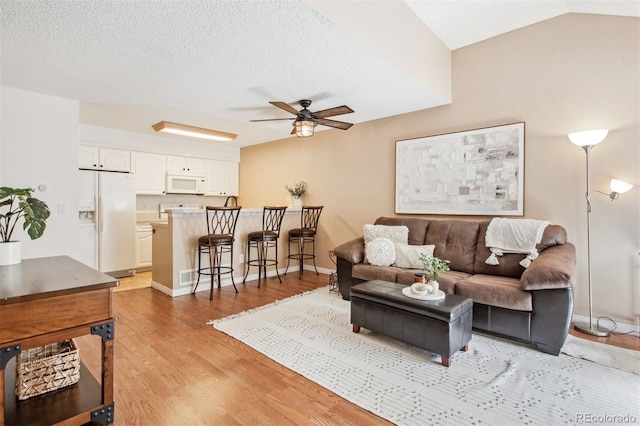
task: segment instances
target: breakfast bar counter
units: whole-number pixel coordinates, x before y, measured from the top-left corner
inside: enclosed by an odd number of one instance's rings
[[[177,209],[168,211],[168,221],[164,223],[153,223],[153,236],[152,287],[172,297],[190,294],[197,279],[197,270],[198,238],[207,234],[206,214],[204,209]],[[247,233],[261,230],[263,208],[241,208],[235,232],[234,255],[233,264],[234,270],[233,274],[236,284],[243,281],[246,265],[241,257],[246,256]],[[278,246],[278,268],[282,273],[286,267],[287,245],[287,234],[289,229],[300,227],[301,208],[288,208],[283,219]],[[210,276],[202,275],[197,291],[208,291],[210,284]],[[257,279],[257,268],[252,268],[247,280]],[[227,275],[222,281],[222,286],[231,285],[231,278]],[[289,271],[298,271],[299,264],[291,263]],[[275,268],[269,268],[267,275],[275,274]],[[224,256],[223,263],[228,264],[228,256]],[[203,265],[208,265],[208,260],[203,257]]]

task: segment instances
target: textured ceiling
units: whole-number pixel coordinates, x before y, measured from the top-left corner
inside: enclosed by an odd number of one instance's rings
[[[288,137],[291,122],[249,123],[249,119],[284,118],[293,116],[268,104],[268,100],[294,103],[301,99],[313,99],[312,111],[347,104],[356,113],[333,118],[358,123],[449,103],[449,93],[443,92],[436,81],[420,77],[435,72],[412,62],[409,54],[400,59],[389,54],[390,46],[382,47],[382,37],[400,47],[423,51],[419,40],[408,44],[394,34],[408,34],[409,25],[421,25],[446,52],[552,17],[571,12],[640,16],[640,2],[611,0],[601,1],[400,1],[366,2],[293,0],[263,1],[160,0],[150,1],[45,1],[1,0],[1,85],[80,101],[81,123],[152,134],[151,125],[164,119],[239,134],[233,145],[244,146]],[[368,11],[362,20],[341,18],[347,15],[344,6]]]

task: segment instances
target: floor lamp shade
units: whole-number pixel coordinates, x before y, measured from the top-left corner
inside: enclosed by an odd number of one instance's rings
[[[596,129],[592,130],[589,130],[570,133],[568,136],[571,142],[576,145],[581,147],[590,146],[596,145],[604,140],[608,133],[608,129]]]
[[[616,179],[611,179],[610,183],[610,187],[611,191],[621,194],[630,191],[633,186],[632,184]]]

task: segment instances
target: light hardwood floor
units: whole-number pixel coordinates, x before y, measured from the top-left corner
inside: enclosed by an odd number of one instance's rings
[[[306,271],[300,280],[296,271],[283,278],[283,284],[270,277],[258,290],[256,281],[238,285],[238,295],[231,286],[214,290],[214,300],[208,300],[208,291],[192,295],[171,298],[149,287],[127,290],[152,280],[149,271],[121,281],[121,287],[114,297],[116,315],[115,382],[115,425],[245,425],[250,424],[381,425],[389,423],[328,391],[206,324],[208,320],[220,318],[310,290],[328,285],[328,276]],[[96,375],[99,371],[98,340],[88,337],[79,342],[83,360]],[[640,338],[630,335],[613,335],[607,338],[588,338],[640,351]],[[571,330],[574,336],[586,338],[584,334]]]

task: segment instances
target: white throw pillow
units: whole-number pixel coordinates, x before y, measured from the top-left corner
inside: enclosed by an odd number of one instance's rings
[[[390,240],[386,238],[375,238],[367,244],[364,252],[372,265],[383,266],[389,266],[393,264],[395,260],[395,252],[394,243]]]
[[[363,229],[365,249],[365,254],[364,263],[370,263],[370,262],[366,253],[366,247],[374,238],[385,238],[390,240],[394,243],[408,244],[408,235],[409,231],[407,226],[396,226],[378,225],[366,224]]]
[[[421,269],[423,268],[423,264],[420,259],[421,254],[425,254],[428,256],[432,256],[436,245],[415,245],[401,244],[395,243],[395,256],[396,258],[394,266],[404,268]]]

